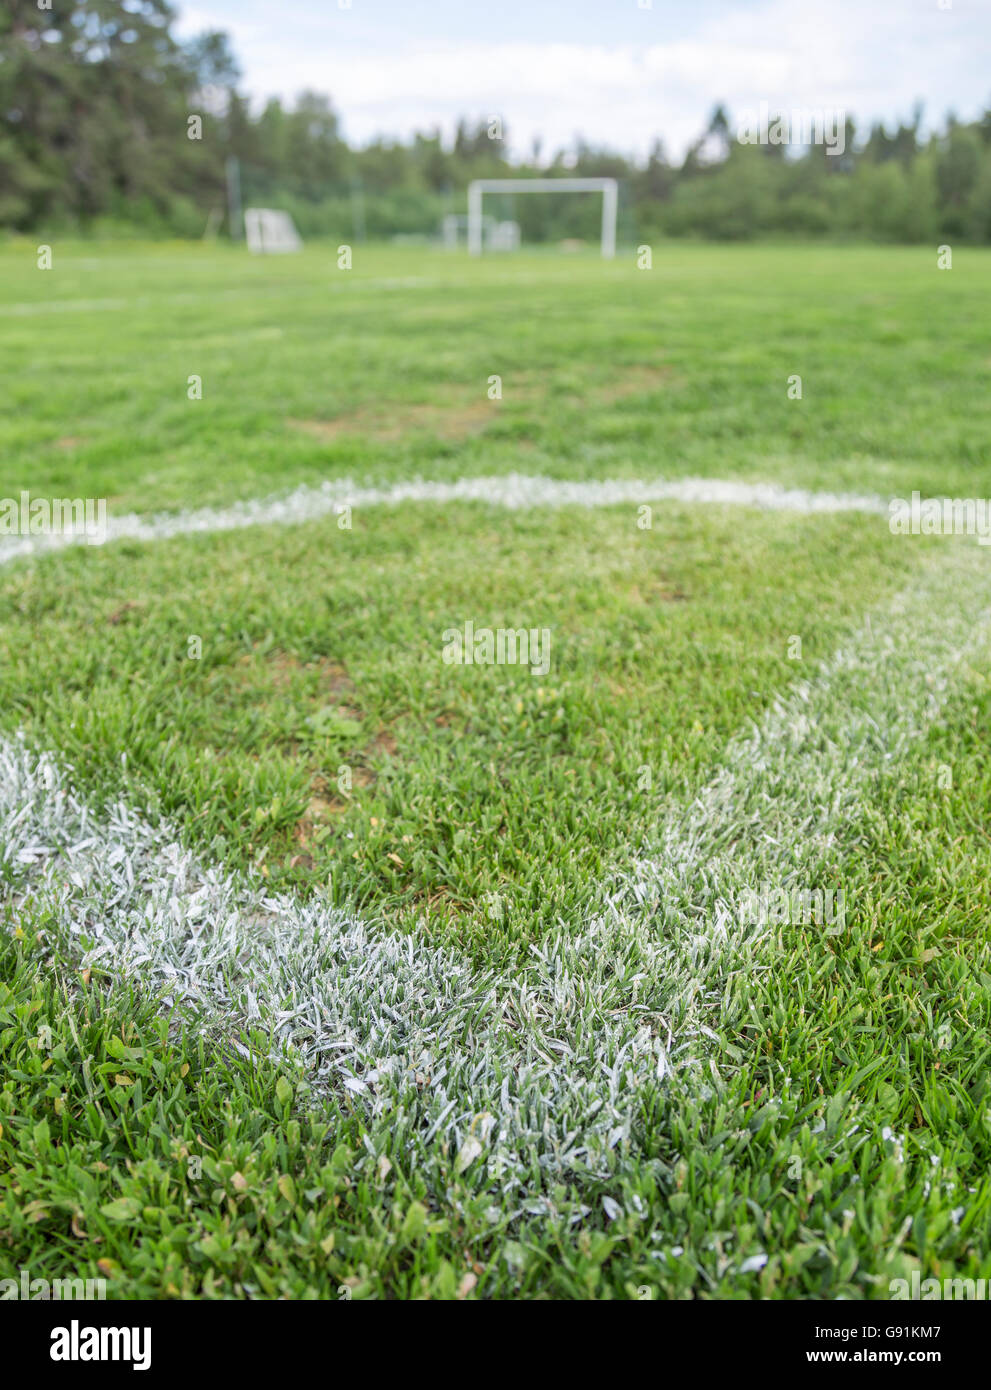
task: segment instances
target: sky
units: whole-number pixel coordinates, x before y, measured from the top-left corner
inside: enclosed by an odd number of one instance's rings
[[[378,135],[401,136],[438,126],[449,137],[459,116],[502,119],[514,154],[528,153],[539,135],[545,157],[574,144],[575,136],[641,158],[659,136],[670,157],[680,157],[707,122],[714,104],[723,101],[735,121],[765,100],[773,111],[814,107],[850,113],[861,123],[908,118],[916,101],[923,101],[927,125],[940,125],[948,110],[970,120],[991,105],[991,0],[349,0],[176,0],[179,35],[188,36],[211,27],[227,30],[243,70],[242,88],[259,103],[273,95],[288,100],[305,87],[330,96],[349,142],[363,144]]]

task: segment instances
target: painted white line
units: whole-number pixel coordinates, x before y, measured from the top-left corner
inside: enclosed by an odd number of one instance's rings
[[[165,287],[158,296],[109,297],[94,299],[72,298],[57,300],[39,300],[0,305],[0,319],[38,316],[68,313],[115,312],[148,308],[153,305],[201,304],[223,300],[257,299],[269,296],[284,298],[305,296],[309,300],[313,300],[313,285],[307,284],[262,282],[224,290],[201,289],[196,291],[177,292]],[[350,293],[367,288],[388,290],[434,288],[442,287],[448,282],[428,277],[407,276],[356,278],[324,286],[320,293]]]
[[[986,662],[991,633],[991,567],[980,550],[958,540],[950,549],[929,557],[922,575],[879,614],[870,615],[808,684],[798,684],[776,700],[760,725],[730,745],[718,771],[686,814],[664,826],[630,878],[611,894],[610,905],[618,921],[637,928],[646,919],[652,922],[654,935],[672,942],[671,977],[686,982],[683,994],[668,999],[665,1015],[676,1037],[704,1025],[733,1030],[735,1006],[742,1016],[748,1007],[746,983],[756,965],[751,945],[760,938],[740,925],[744,893],[766,887],[805,891],[843,887],[843,868],[857,851],[848,834],[873,799],[878,778],[899,774],[960,681],[959,668],[973,655]],[[742,970],[742,987],[733,995],[724,988],[728,975]],[[774,968],[765,953],[759,969]],[[847,916],[857,911],[857,903],[846,903]]]
[[[235,503],[225,509],[209,508],[146,516],[134,514],[108,518],[106,539],[162,540],[181,535],[235,530],[264,524],[295,525],[340,512],[347,504],[354,508],[415,503],[477,502],[512,510],[573,506],[592,508],[622,504],[674,502],[696,505],[730,505],[799,513],[857,512],[886,515],[887,503],[877,495],[840,494],[707,478],[647,479],[620,479],[578,482],[512,473],[446,482],[413,480],[382,487],[363,487],[349,480],[327,481],[316,487],[302,486],[287,494]],[[0,540],[0,564],[87,541],[84,532],[75,531]]]
[[[570,272],[556,272],[549,266],[539,272],[507,272],[510,268],[490,261],[484,267],[472,266],[467,277],[458,273],[459,267],[452,264],[444,266],[444,275],[363,276],[351,275],[323,281],[315,292],[313,280],[270,280],[264,277],[267,267],[261,262],[245,268],[246,275],[257,275],[259,279],[226,289],[211,289],[205,286],[195,291],[175,291],[173,283],[163,284],[159,293],[125,297],[77,298],[26,301],[0,304],[0,319],[80,312],[115,312],[181,304],[199,305],[225,300],[260,299],[266,297],[285,299],[304,297],[312,304],[324,295],[360,293],[365,290],[463,290],[467,288],[503,291],[530,285],[546,286],[561,280],[571,283]],[[183,272],[215,273],[216,263],[192,261],[183,263]],[[91,261],[70,261],[69,270],[106,268],[109,262]],[[161,258],[149,258],[131,264],[160,267],[173,264]]]
[[[17,739],[4,739],[0,748],[0,893],[18,903],[26,926],[43,915],[57,957],[104,971],[111,984],[130,979],[166,989],[171,1001],[232,1047],[244,1027],[259,1027],[278,1050],[288,1046],[304,1061],[317,1090],[331,1088],[404,1127],[435,1181],[485,1154],[479,1169],[510,1195],[536,1160],[543,1174],[572,1170],[608,1176],[631,1137],[633,1095],[670,1066],[667,1034],[659,1034],[651,998],[658,981],[637,998],[656,948],[643,934],[642,958],[606,924],[595,923],[577,938],[542,944],[517,979],[474,970],[455,953],[414,938],[377,931],[322,904],[266,895],[262,884],[201,869],[171,838],[119,803],[97,817],[73,794],[67,775],[49,755],[35,756]]]
[[[551,1186],[563,1176],[616,1182],[629,1162],[650,1163],[637,1142],[637,1116],[650,1093],[670,1072],[706,1056],[714,1071],[721,1059],[702,1040],[733,1029],[746,981],[770,966],[766,928],[736,926],[733,910],[744,890],[767,882],[808,884],[851,849],[842,833],[869,798],[873,780],[909,755],[952,688],[955,668],[968,651],[987,640],[991,577],[978,548],[957,546],[852,638],[818,676],[782,696],[759,728],[731,746],[719,771],[692,806],[672,812],[630,880],[610,885],[581,929],[560,929],[536,944],[516,975],[474,970],[453,951],[367,925],[318,903],[266,895],[263,884],[202,869],[165,829],[154,829],[123,804],[96,816],[73,794],[67,772],[17,739],[0,740],[0,899],[18,903],[26,925],[42,920],[57,955],[103,972],[112,984],[132,978],[167,990],[171,1000],[232,1047],[245,1027],[255,1027],[302,1060],[316,1089],[346,1093],[403,1146],[432,1189],[442,1194],[460,1166],[470,1187],[516,1194],[523,1210],[547,1211]]]

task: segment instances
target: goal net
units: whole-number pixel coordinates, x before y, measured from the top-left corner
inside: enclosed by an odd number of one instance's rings
[[[244,212],[244,226],[247,245],[252,252],[258,254],[286,253],[299,251],[303,245],[290,215],[283,211],[264,208],[247,208]]]

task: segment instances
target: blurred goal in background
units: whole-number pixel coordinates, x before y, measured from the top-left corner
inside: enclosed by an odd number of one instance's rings
[[[484,233],[483,198],[485,193],[566,193],[583,192],[602,193],[601,252],[603,258],[610,259],[615,258],[618,205],[618,181],[614,178],[521,178],[517,179],[482,179],[472,181],[468,187],[468,208],[467,225],[469,254],[478,255],[483,251]]]
[[[291,253],[302,249],[302,241],[289,214],[280,210],[265,208],[245,208],[244,213],[244,227],[245,237],[249,250],[257,254]]]

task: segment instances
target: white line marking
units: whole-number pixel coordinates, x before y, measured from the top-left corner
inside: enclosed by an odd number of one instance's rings
[[[692,806],[673,812],[631,880],[613,885],[576,935],[563,928],[533,946],[518,975],[473,970],[456,952],[360,923],[321,904],[265,895],[263,884],[201,869],[164,829],[155,830],[120,803],[97,817],[73,794],[66,772],[49,756],[32,754],[19,738],[0,742],[0,891],[30,921],[40,913],[58,955],[105,972],[110,983],[142,978],[235,1047],[240,1029],[255,1026],[300,1058],[317,1088],[351,1093],[366,1104],[369,1125],[400,1143],[433,1190],[443,1196],[460,1161],[469,1187],[515,1194],[524,1211],[548,1211],[550,1187],[563,1175],[614,1181],[626,1163],[652,1161],[639,1147],[636,1125],[641,1103],[670,1070],[699,1060],[699,1039],[733,1029],[746,980],[766,967],[766,929],[735,927],[731,910],[745,889],[769,881],[806,883],[831,857],[853,852],[841,833],[870,796],[872,780],[909,755],[946,698],[961,657],[987,638],[991,577],[977,548],[956,546],[873,621],[856,632],[819,676],[780,697],[760,727],[731,746],[719,771]]]
[[[877,495],[840,494],[784,488],[775,484],[699,478],[637,480],[625,479],[577,482],[513,473],[448,481],[411,480],[384,487],[363,487],[349,480],[327,481],[317,487],[301,486],[289,494],[238,502],[224,509],[208,508],[147,516],[132,514],[108,518],[107,539],[163,540],[180,535],[234,530],[266,524],[295,525],[337,513],[347,504],[354,508],[411,503],[477,502],[513,510],[567,506],[596,507],[669,501],[697,505],[730,505],[803,513],[858,512],[872,514],[887,513],[887,503]],[[86,541],[81,531],[0,540],[0,564]]]
[[[719,769],[684,817],[669,822],[633,874],[610,898],[619,920],[635,924],[648,915],[657,934],[669,936],[675,946],[674,973],[688,983],[681,1001],[669,999],[665,1013],[676,1037],[701,1020],[702,995],[711,955],[724,957],[716,978],[725,979],[742,944],[738,914],[744,891],[768,886],[809,890],[843,886],[842,867],[856,849],[844,834],[871,803],[878,778],[905,766],[959,680],[959,668],[974,654],[986,659],[991,627],[991,569],[978,550],[958,541],[951,550],[929,556],[922,574],[879,615],[868,615],[809,684],[798,684],[776,700],[758,728],[731,743]],[[729,997],[723,989],[709,995],[704,1007],[719,1015],[718,1027],[733,1027]],[[746,989],[737,992],[737,1004],[746,1011]],[[847,914],[856,913],[857,903],[847,904]]]
[[[163,303],[170,307],[180,304],[198,305],[219,300],[303,296],[312,301],[314,288],[309,284],[267,282],[222,290],[179,292],[164,288],[161,294],[91,299],[38,300],[0,305],[0,318],[33,317],[47,314],[133,310]],[[338,284],[325,285],[322,293],[350,293],[367,288],[386,290],[436,288],[446,285],[445,281],[428,277],[407,276],[350,279]]]
[[[578,938],[542,944],[517,979],[474,970],[455,953],[415,938],[375,931],[344,914],[285,896],[266,896],[262,884],[201,869],[171,838],[119,803],[97,817],[73,793],[64,770],[48,755],[35,756],[17,739],[0,740],[0,878],[24,915],[43,913],[58,956],[105,971],[111,985],[131,978],[168,989],[171,999],[234,1047],[240,1028],[256,1026],[303,1059],[316,1086],[347,1092],[367,1103],[370,1116],[398,1117],[439,1175],[480,1142],[490,1174],[509,1193],[537,1156],[543,1170],[573,1169],[607,1175],[616,1164],[616,1146],[630,1141],[632,1093],[668,1068],[666,1040],[658,1035],[652,1002],[636,998],[659,948],[642,933],[642,960],[624,939],[622,961],[612,928],[597,922]]]
[[[43,299],[0,304],[0,318],[30,317],[58,313],[115,311],[141,309],[156,305],[174,306],[178,304],[200,305],[221,300],[257,299],[276,296],[282,299],[304,297],[312,304],[314,300],[313,280],[269,280],[260,278],[256,281],[225,289],[202,288],[196,291],[176,292],[172,284],[164,285],[159,293],[125,297]],[[561,273],[548,266],[537,272],[504,273],[510,268],[489,261],[480,274],[475,266],[468,277],[458,274],[455,265],[444,266],[444,275],[361,276],[351,275],[332,283],[322,282],[320,294],[350,294],[367,290],[462,290],[466,288],[503,291],[530,285],[545,287],[562,279],[571,285],[570,272]],[[192,261],[184,262],[183,270],[213,274],[216,268],[213,263]],[[69,270],[105,268],[110,262],[70,261]],[[132,264],[159,267],[172,264],[160,258],[151,258]],[[262,275],[263,266],[245,267],[246,273]]]

